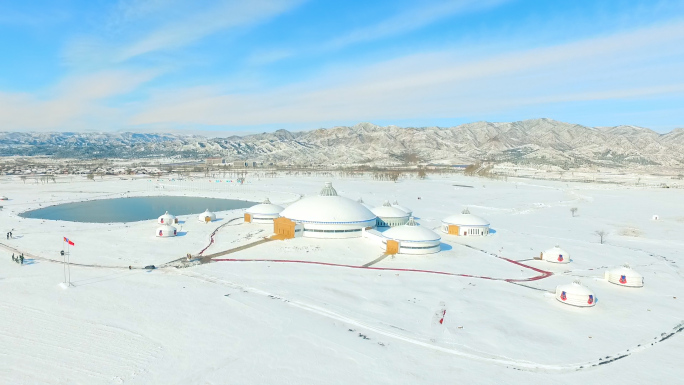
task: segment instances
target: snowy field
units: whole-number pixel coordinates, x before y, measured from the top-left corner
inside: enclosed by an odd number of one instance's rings
[[[430,383],[547,384],[675,383],[683,376],[684,324],[684,199],[681,190],[508,178],[508,182],[456,176],[392,183],[360,178],[332,179],[338,194],[376,206],[389,199],[412,209],[420,225],[437,229],[440,219],[466,209],[489,220],[495,233],[486,237],[456,237],[442,234],[442,252],[433,255],[388,257],[368,268],[360,268],[381,256],[383,250],[370,239],[269,241],[216,258],[224,260],[176,269],[170,263],[190,253],[195,255],[208,246],[205,256],[250,244],[273,234],[269,226],[242,223],[243,210],[219,212],[219,221],[204,225],[193,215],[179,217],[182,237],[155,238],[156,220],[111,224],[93,224],[20,218],[21,212],[59,203],[126,196],[177,195],[231,198],[287,204],[318,192],[328,178],[312,177],[253,179],[246,185],[217,188],[170,181],[65,179],[51,184],[24,184],[18,179],[0,179],[0,194],[9,197],[0,213],[2,227],[16,238],[0,241],[0,384],[426,384]],[[593,290],[599,300],[594,308],[574,308],[554,300],[554,287],[577,279]],[[646,278],[641,289],[618,287],[603,280],[604,271],[627,263]],[[71,250],[73,287],[64,288],[60,252],[64,235],[77,243]],[[557,244],[571,254],[571,264],[559,265],[532,259]],[[26,263],[23,267],[11,261],[12,250],[25,252]],[[436,323],[434,313],[447,309],[443,324]],[[606,243],[600,245],[596,230],[607,231]],[[141,268],[151,264],[163,267],[150,271]],[[578,207],[577,216],[571,216],[570,207]]]

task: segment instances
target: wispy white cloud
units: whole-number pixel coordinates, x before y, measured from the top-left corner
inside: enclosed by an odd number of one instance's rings
[[[110,10],[108,19],[106,23],[108,27],[113,28],[123,27],[129,24],[140,20],[149,18],[152,14],[159,14],[168,15],[170,9],[178,7],[182,0],[119,0]]]
[[[394,119],[424,117],[459,117],[477,113],[493,113],[526,105],[570,101],[649,97],[677,92],[684,83],[684,76],[679,69],[684,61],[684,22],[678,22],[644,29],[537,49],[493,55],[475,60],[465,60],[460,53],[452,51],[416,55],[367,66],[351,71],[346,69],[336,73],[328,73],[299,84],[256,94],[220,94],[209,92],[185,98],[181,89],[172,92],[179,96],[177,100],[152,101],[141,107],[142,111],[131,119],[131,124],[193,124],[245,126],[250,125],[323,122],[338,120]]]
[[[110,98],[128,93],[159,75],[157,71],[141,70],[118,70],[101,72],[69,77],[52,87],[41,97],[26,93],[0,93],[0,127],[13,130],[93,129],[101,128],[104,121],[108,126],[123,122],[121,112],[107,107],[103,102]],[[119,116],[116,120],[106,121],[115,115]]]
[[[249,1],[230,1],[210,10],[190,15],[183,19],[169,23],[153,31],[142,38],[122,48],[116,57],[121,62],[137,56],[153,52],[179,48],[187,45],[219,31],[234,27],[251,25],[262,22],[290,9],[302,1],[272,0],[251,0]]]
[[[273,63],[293,56],[297,53],[293,50],[287,49],[277,49],[273,50],[259,51],[253,53],[247,58],[247,62],[251,65],[261,65]]]
[[[102,32],[101,36],[93,35],[75,37],[66,46],[63,55],[64,62],[68,65],[83,68],[113,66],[148,54],[173,52],[220,32],[248,28],[267,21],[296,7],[307,0],[222,0],[212,1],[210,5],[195,6],[196,2],[180,0],[149,0],[139,2],[121,1],[113,9],[105,24],[105,30],[117,30],[115,34]]]
[[[456,15],[494,7],[510,1],[511,0],[443,0],[435,2],[416,2],[414,7],[394,15],[377,23],[353,30],[322,44],[321,48],[326,50],[331,49],[336,49],[363,42],[381,39],[401,34],[405,34],[424,27],[430,24]]]

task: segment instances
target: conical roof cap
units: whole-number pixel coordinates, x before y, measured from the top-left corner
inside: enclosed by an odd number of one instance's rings
[[[325,184],[323,188],[320,193],[320,196],[336,196],[338,195],[336,191],[333,187],[331,182],[325,182]]]

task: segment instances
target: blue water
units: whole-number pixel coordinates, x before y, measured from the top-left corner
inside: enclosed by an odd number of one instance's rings
[[[25,212],[19,215],[26,218],[96,223],[129,222],[156,219],[167,211],[171,214],[176,215],[200,214],[207,209],[214,212],[246,208],[256,204],[255,202],[236,200],[192,197],[155,196],[153,197],[139,197],[107,199],[61,204]]]

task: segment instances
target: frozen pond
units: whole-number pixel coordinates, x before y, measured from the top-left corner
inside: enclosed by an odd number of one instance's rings
[[[174,215],[200,214],[206,209],[216,212],[250,207],[256,203],[247,201],[237,200],[194,197],[162,196],[153,196],[149,197],[139,197],[107,199],[61,204],[25,212],[19,215],[26,218],[69,221],[74,222],[107,223],[114,222],[130,222],[155,219],[167,211]]]

